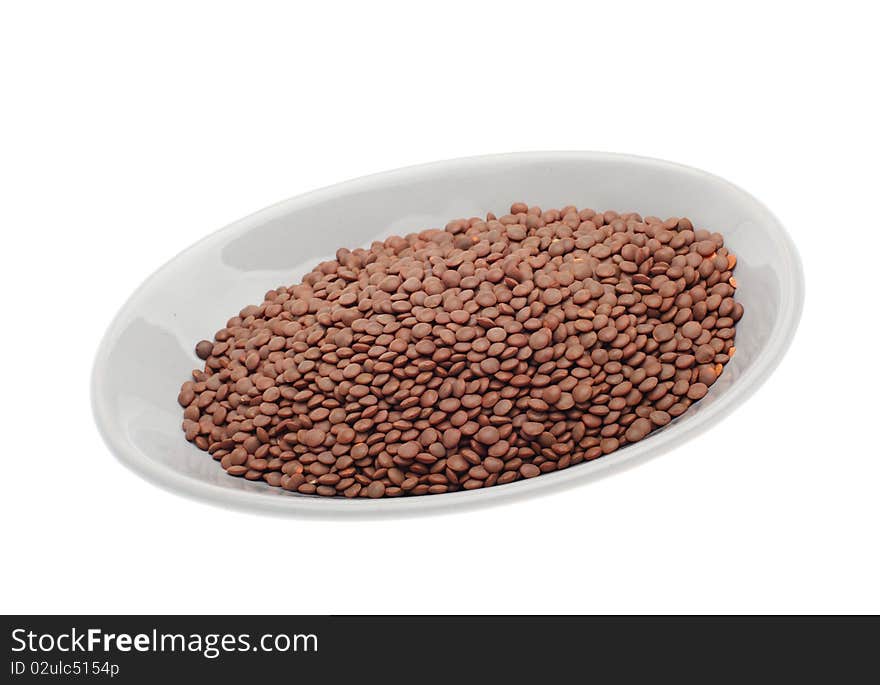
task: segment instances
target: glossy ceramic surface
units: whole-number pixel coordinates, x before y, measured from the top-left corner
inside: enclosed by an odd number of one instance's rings
[[[97,424],[111,451],[131,469],[162,487],[223,506],[280,514],[335,517],[397,516],[471,507],[545,492],[582,483],[657,456],[718,422],[765,380],[783,356],[795,332],[803,301],[803,275],[796,249],[780,223],[760,202],[734,185],[705,172],[664,161],[615,154],[580,152],[510,154],[453,160],[392,171],[347,182],[287,200],[241,220],[203,239],[160,268],[134,293],[111,324],[96,356],[91,395]],[[504,212],[514,200],[548,208],[567,204],[664,216],[689,216],[697,226],[720,231],[737,257],[738,298],[746,310],[737,330],[735,355],[707,396],[679,419],[642,441],[599,459],[537,478],[488,489],[431,496],[375,500],[351,500],[300,495],[226,475],[215,460],[185,441],[180,427],[182,415],[176,399],[181,384],[199,363],[193,352],[194,343],[218,330],[229,317],[247,304],[260,303],[266,290],[296,281],[318,262],[332,257],[337,247],[367,245],[376,238],[444,225],[450,218]]]

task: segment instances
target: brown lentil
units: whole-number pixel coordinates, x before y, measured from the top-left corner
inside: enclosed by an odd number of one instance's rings
[[[204,364],[182,386],[177,399],[184,410],[184,437],[212,455],[229,474],[306,495],[372,498],[437,494],[502,485],[590,461],[640,440],[674,420],[708,393],[734,352],[735,326],[744,313],[736,299],[735,256],[724,247],[722,235],[694,227],[687,218],[667,219],[570,207],[543,210],[515,202],[506,216],[452,220],[444,227],[376,241],[367,249],[341,249],[295,284],[268,291],[262,304],[246,306],[209,340],[198,341],[194,353]]]

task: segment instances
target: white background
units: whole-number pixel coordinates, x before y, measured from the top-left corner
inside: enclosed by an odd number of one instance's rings
[[[877,36],[867,3],[561,3],[539,2],[348,3],[4,3],[0,16],[0,234],[2,238],[2,427],[0,612],[879,612],[880,604],[878,418],[878,172]],[[762,199],[788,227],[804,258],[808,296],[798,337],[773,378],[728,420],[679,449],[621,475],[543,498],[458,515],[365,523],[284,520],[232,512],[174,496],[141,480],[113,459],[94,428],[87,391],[91,362],[105,327],[133,289],[159,265],[210,231],[277,200],[351,177],[405,165],[474,154],[541,149],[596,149],[668,158],[725,176]]]

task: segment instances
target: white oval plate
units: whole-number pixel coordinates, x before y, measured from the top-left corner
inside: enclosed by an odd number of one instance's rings
[[[796,248],[777,219],[757,200],[731,183],[702,171],[668,162],[625,155],[585,152],[537,152],[466,158],[401,169],[353,180],[290,199],[241,220],[199,241],[159,269],[132,295],[111,324],[98,350],[92,378],[92,402],[98,428],[113,453],[126,465],[150,481],[170,490],[223,506],[276,514],[337,517],[395,516],[460,509],[557,490],[629,467],[669,450],[718,422],[764,382],[787,350],[800,318],[804,289],[802,270]],[[437,495],[377,500],[309,497],[227,475],[211,457],[183,439],[182,412],[176,400],[181,384],[200,363],[193,353],[194,343],[216,332],[232,314],[248,304],[261,302],[267,289],[296,282],[319,261],[332,258],[338,247],[366,246],[374,239],[445,225],[452,218],[505,212],[515,200],[550,208],[569,204],[601,210],[636,211],[646,215],[690,217],[697,226],[720,231],[737,258],[738,298],[746,309],[736,331],[737,352],[707,396],[677,420],[640,442],[593,461],[531,479],[485,489]]]

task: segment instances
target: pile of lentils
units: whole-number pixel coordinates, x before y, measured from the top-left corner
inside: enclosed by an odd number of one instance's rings
[[[321,263],[297,284],[270,290],[261,305],[246,306],[209,340],[198,343],[195,354],[205,362],[180,389],[185,438],[211,454],[228,474],[308,495],[380,498],[471,490],[532,478],[592,460],[643,439],[705,396],[734,352],[735,325],[744,310],[734,298],[736,257],[724,247],[722,235],[694,227],[690,220],[567,207],[547,210],[516,202],[505,216],[454,220],[442,228],[376,241],[367,249],[339,249],[335,260]]]

